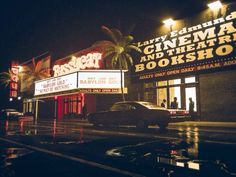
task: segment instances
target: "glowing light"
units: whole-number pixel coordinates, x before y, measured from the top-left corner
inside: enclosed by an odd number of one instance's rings
[[[208,6],[211,10],[217,10],[221,8],[222,7],[222,3],[219,1],[214,1],[216,2],[209,3]]]
[[[10,103],[12,100],[13,102],[13,98],[9,98]]]
[[[168,26],[172,26],[176,23],[175,22],[173,19],[169,18],[169,19],[163,21],[164,24]]]
[[[19,97],[16,99],[21,100],[21,96],[17,96]]]
[[[23,67],[22,66],[18,66],[19,70],[19,72],[22,72],[23,71]]]
[[[195,170],[200,170],[200,164],[195,162],[190,162],[192,161],[188,162],[188,167]]]

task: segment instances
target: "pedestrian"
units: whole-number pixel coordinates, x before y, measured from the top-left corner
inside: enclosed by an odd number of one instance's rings
[[[178,106],[177,97],[174,97],[174,101],[171,102],[170,108],[173,109],[178,109]]]
[[[189,97],[189,113],[192,119],[194,119],[194,100],[193,102],[192,97]]]
[[[82,119],[86,119],[87,109],[87,107],[85,103],[84,106],[82,108]]]
[[[161,102],[161,107],[166,108],[166,99],[163,99],[162,104]]]

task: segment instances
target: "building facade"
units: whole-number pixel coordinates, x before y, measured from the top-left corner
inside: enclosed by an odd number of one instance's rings
[[[142,83],[142,100],[151,101],[160,106],[164,98],[166,101],[166,107],[170,108],[171,103],[176,96],[178,103],[178,108],[183,109],[189,109],[190,99],[194,102],[194,110],[196,115],[196,119],[205,120],[232,121],[236,121],[236,112],[234,108],[236,104],[235,80],[236,76],[236,17],[235,4],[229,4],[213,12],[209,10],[203,12],[196,17],[176,21],[175,25],[169,27],[164,30],[164,27],[160,27],[160,32],[161,36],[136,43],[142,50],[142,54],[138,56],[133,68],[133,78],[134,82]]]

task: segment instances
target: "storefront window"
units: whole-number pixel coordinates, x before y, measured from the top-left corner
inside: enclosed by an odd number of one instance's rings
[[[189,98],[191,97],[195,104],[194,110],[197,111],[197,86],[196,77],[188,77],[184,78],[180,78],[156,82],[156,91],[157,99],[156,97],[157,105],[159,105],[160,106],[163,101],[164,98],[166,101],[167,108],[170,108],[171,102],[174,101],[175,96],[177,99],[178,104],[178,108],[187,109],[188,111],[189,107]]]
[[[185,79],[185,83],[192,83],[196,82],[196,78],[194,77],[188,77],[186,78]]]
[[[196,91],[196,87],[189,87],[185,89],[185,91],[186,97],[185,95],[186,103],[186,109],[189,110],[189,98],[192,98],[192,100],[194,103],[194,111],[197,111],[197,108],[196,104],[197,106]]]
[[[160,106],[161,106],[161,104],[163,101],[163,99],[167,100],[167,88],[161,88],[157,89],[157,105]]]
[[[157,81],[157,86],[160,86],[158,87],[163,86],[167,86],[167,81],[159,81],[158,83]]]
[[[170,94],[169,98],[169,102],[170,104],[173,100],[174,102],[174,97],[178,98],[177,99],[178,104],[178,108],[181,108],[181,97],[180,86],[176,87],[170,87],[169,90],[169,96]]]
[[[81,105],[82,107],[81,100],[81,95],[74,95],[66,97],[64,99],[64,115],[71,114],[71,113],[80,114],[81,112]]]
[[[181,84],[181,79],[172,79],[174,80],[169,80],[168,83],[170,85],[176,85]]]

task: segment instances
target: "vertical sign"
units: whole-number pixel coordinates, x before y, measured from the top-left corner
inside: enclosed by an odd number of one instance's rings
[[[17,97],[18,85],[19,75],[18,77],[19,72],[19,68],[16,62],[12,62],[11,66],[10,79],[10,96],[11,98],[15,98]]]

